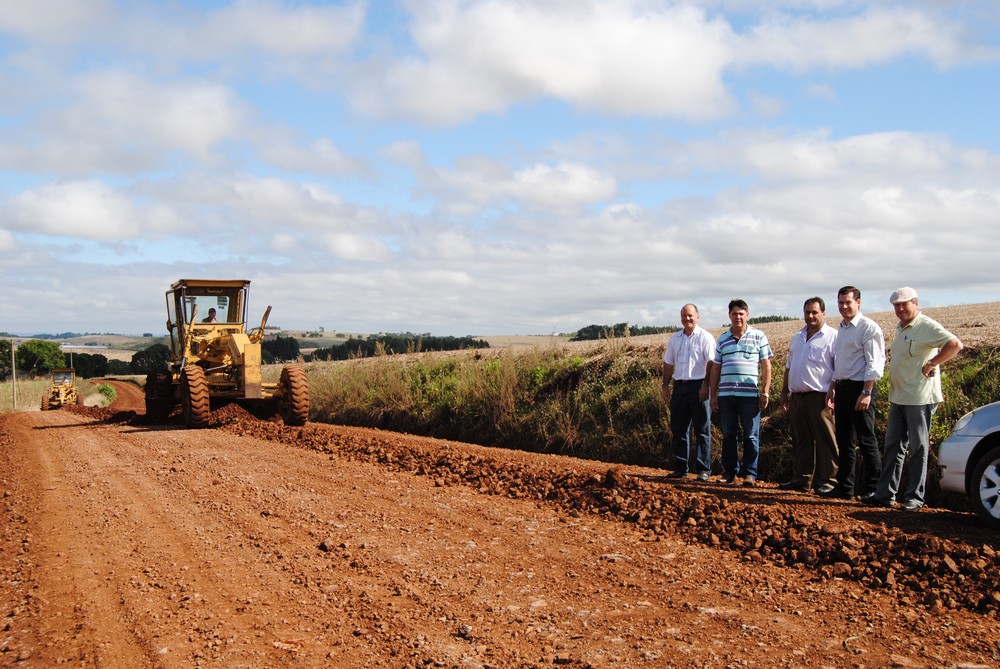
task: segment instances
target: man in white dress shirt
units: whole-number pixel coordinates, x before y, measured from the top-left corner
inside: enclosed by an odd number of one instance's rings
[[[710,371],[715,355],[715,338],[698,325],[700,314],[695,304],[686,304],[681,310],[680,316],[683,330],[672,335],[668,342],[663,358],[662,393],[670,414],[671,443],[674,456],[674,471],[670,478],[685,479],[693,471],[701,481],[709,480],[711,469],[711,458],[709,388]],[[691,431],[694,431],[695,451],[691,452]]]
[[[832,409],[827,405],[826,394],[833,380],[837,331],[825,323],[825,302],[820,296],[806,299],[803,308],[804,327],[792,337],[784,372],[784,379],[780,402],[782,408],[787,410],[792,441],[793,475],[789,481],[780,485],[780,489],[807,492],[812,488],[824,493],[834,489],[837,458],[838,457]]]

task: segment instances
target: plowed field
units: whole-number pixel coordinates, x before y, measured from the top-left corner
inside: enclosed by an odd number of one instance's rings
[[[0,665],[24,667],[850,667],[1000,667],[1000,535],[983,529],[971,514],[928,509],[910,515],[776,490],[772,484],[748,490],[713,482],[669,484],[659,471],[492,449],[376,431],[312,424],[296,429],[257,420],[232,406],[214,413],[211,430],[145,425],[141,412],[87,408],[0,416],[0,513],[4,529],[0,546]]]

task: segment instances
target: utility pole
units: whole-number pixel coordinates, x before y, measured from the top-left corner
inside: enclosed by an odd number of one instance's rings
[[[14,352],[15,348],[15,341],[13,337],[10,339],[11,357],[12,404],[12,411],[16,412],[17,408],[16,399],[17,399],[16,390],[16,373]]]

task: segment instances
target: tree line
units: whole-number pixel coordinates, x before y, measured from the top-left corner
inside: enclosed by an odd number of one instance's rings
[[[129,361],[109,359],[105,355],[63,351],[57,342],[39,339],[31,339],[20,344],[15,351],[15,364],[18,375],[34,377],[49,375],[53,369],[73,367],[80,378],[92,378],[110,375],[144,375],[150,372],[166,370],[169,366],[170,350],[168,346],[158,343],[136,352]],[[279,335],[262,340],[262,363],[267,364],[291,362],[302,359],[311,360],[342,360],[379,355],[426,351],[443,351],[488,348],[489,344],[483,340],[470,337],[444,337],[402,333],[371,335],[365,339],[351,339],[340,345],[318,349],[310,356],[302,356],[298,339]],[[10,340],[0,340],[0,380],[8,380],[11,373]]]
[[[311,360],[323,361],[351,359],[355,358],[408,353],[438,351],[447,351],[490,348],[487,341],[468,336],[461,337],[447,336],[419,335],[410,333],[369,335],[366,339],[350,339],[341,344],[332,347],[316,349],[311,355]]]
[[[24,342],[17,347],[14,356],[14,364],[18,374],[28,377],[47,376],[56,368],[73,368],[80,378],[93,378],[113,374],[131,374],[129,363],[117,360],[109,360],[105,355],[63,351],[57,342],[37,339],[33,339]],[[9,340],[0,340],[0,380],[8,380],[11,375],[11,344]]]
[[[583,341],[620,338],[631,336],[640,336],[675,332],[681,329],[675,326],[637,326],[625,322],[612,325],[602,325],[592,324],[580,329],[571,337],[569,341]]]

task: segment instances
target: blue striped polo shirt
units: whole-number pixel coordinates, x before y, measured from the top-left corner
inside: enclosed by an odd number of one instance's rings
[[[773,357],[773,353],[765,333],[758,329],[748,326],[745,333],[738,340],[729,329],[718,338],[714,363],[720,367],[720,382],[718,392],[719,396],[758,397],[759,366],[760,362]]]

